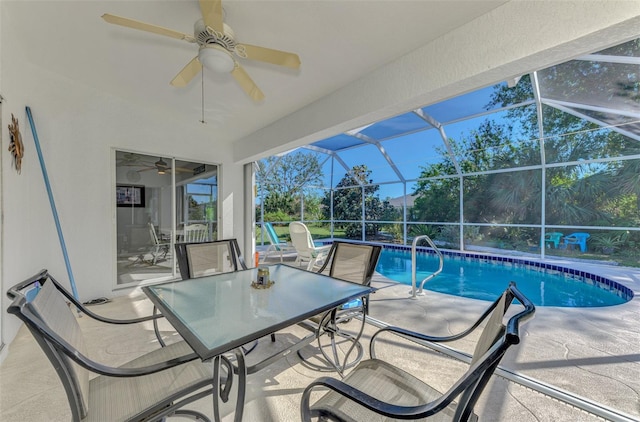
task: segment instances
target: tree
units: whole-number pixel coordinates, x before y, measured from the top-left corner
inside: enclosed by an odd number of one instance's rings
[[[347,238],[358,239],[362,237],[361,226],[364,198],[364,205],[365,232],[367,236],[376,236],[380,228],[378,224],[368,222],[384,220],[392,221],[397,219],[398,211],[387,201],[383,201],[375,194],[379,189],[379,185],[373,185],[370,178],[371,172],[365,164],[354,166],[339,182],[333,192],[333,220],[359,221],[355,223],[336,223],[337,226],[344,229]],[[325,219],[331,219],[331,192],[327,191],[322,201],[326,215]]]
[[[459,139],[448,139],[458,165],[464,174],[531,165],[540,162],[538,149],[529,143],[521,142],[509,125],[500,125],[497,121],[487,120],[476,129]],[[531,185],[516,179],[528,177],[525,173],[513,172],[494,175],[477,175],[464,178],[464,215],[466,221],[483,222],[502,220],[507,205],[522,208],[522,198],[531,198]],[[424,167],[413,194],[417,196],[412,212],[413,221],[452,222],[459,222],[460,182],[459,177],[447,177],[458,173],[452,158],[442,147],[436,150],[442,157],[440,162]],[[510,197],[501,199],[498,195],[503,191],[494,184],[499,181],[503,187],[507,178],[514,184],[506,183],[509,189],[517,187],[518,191],[509,190]],[[526,221],[523,210],[512,209],[508,211]]]
[[[318,154],[299,151],[282,156],[271,156],[261,161],[256,176],[257,183],[259,187],[265,213],[278,213],[293,216],[299,215],[301,195],[311,195],[310,203],[313,204],[313,195],[310,194],[312,187],[321,185],[323,175]]]
[[[541,170],[531,169],[500,173],[481,173],[490,170],[540,165],[538,115],[535,106],[521,106],[508,109],[505,119],[486,119],[478,128],[459,139],[448,139],[463,177],[464,217],[466,222],[540,224],[542,191],[546,196],[546,224],[565,225],[637,225],[640,220],[640,181],[638,160],[613,161],[546,167],[546,185],[542,186]],[[546,163],[557,163],[640,154],[637,141],[554,107],[543,105],[542,114],[544,125],[544,149]],[[605,101],[637,101],[640,88],[633,75],[627,74],[618,67],[576,60],[538,73],[544,96],[578,102],[581,96],[592,95]],[[453,159],[442,147],[438,152],[442,158],[440,162],[423,167],[414,192],[417,196],[412,214],[414,221],[458,222],[459,204],[459,178],[446,176],[458,174]],[[487,110],[515,105],[534,98],[529,76],[524,76],[514,88],[496,84]],[[591,116],[607,121],[607,117],[593,112]],[[638,42],[634,40],[632,48],[640,52]],[[608,82],[608,78],[616,81],[615,88]],[[469,176],[470,171],[482,174]]]
[[[638,199],[640,195],[640,180],[637,176],[638,161],[611,162],[547,168],[545,194],[547,199],[546,224],[563,225],[624,225],[631,221],[638,222]],[[613,130],[605,129],[594,123],[553,107],[543,105],[542,112],[546,163],[557,163],[640,154],[637,142]],[[540,84],[544,89],[543,96],[581,103],[586,97],[614,109],[625,101],[638,101],[639,85],[634,76],[627,73],[624,68],[606,63],[595,64],[587,61],[572,61],[539,72]],[[533,96],[528,76],[513,89],[497,85],[489,106],[508,106]],[[509,110],[508,117],[525,123],[532,140],[538,135],[536,110],[518,107]],[[640,43],[636,40],[616,47],[616,54],[640,51]],[[609,117],[593,111],[591,116],[606,122]]]
[[[205,213],[204,206],[199,204],[191,195],[188,198],[189,209],[188,207],[188,217],[189,221],[201,221],[205,219]]]

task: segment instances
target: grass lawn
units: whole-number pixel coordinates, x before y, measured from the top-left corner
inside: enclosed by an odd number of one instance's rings
[[[311,234],[314,239],[325,239],[331,237],[330,226],[328,225],[324,225],[306,224]],[[282,224],[274,223],[273,226],[276,233],[279,239],[285,241],[290,241],[290,238],[288,224]],[[343,238],[345,234],[344,230],[334,230],[334,237]],[[261,239],[261,228],[259,225],[256,230],[256,238]],[[265,232],[265,243],[269,243],[269,238]]]

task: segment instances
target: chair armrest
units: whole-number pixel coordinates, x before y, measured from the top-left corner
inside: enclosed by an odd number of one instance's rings
[[[454,335],[441,337],[431,336],[394,326],[388,326],[390,327],[385,327],[377,331],[372,337],[370,343],[370,355],[372,358],[376,358],[375,349],[375,343],[379,335],[385,332],[393,333],[410,340],[413,339],[438,343],[454,341],[466,336],[471,330],[465,330],[464,332]]]
[[[81,312],[96,320],[106,323],[115,324],[131,324],[149,321],[165,317],[160,314],[130,319],[115,319],[101,316],[91,311],[87,308],[73,296],[64,288],[50,275],[46,269],[42,269],[40,272],[9,289],[6,294],[9,299],[14,300],[21,291],[31,285],[35,288],[37,283],[52,282],[58,291]]]
[[[472,332],[491,314],[498,304],[498,299],[492,305],[488,307],[472,326],[457,334],[441,337],[431,336],[415,332],[398,327],[392,326],[382,328],[373,335],[370,342],[370,356],[375,359],[375,342],[380,334],[388,331],[409,339],[416,339],[436,343],[449,342],[463,338]],[[519,341],[518,331],[519,323],[527,320],[534,316],[535,308],[532,302],[519,291],[512,281],[509,286],[509,290],[525,309],[510,318],[506,326],[506,337],[513,345]]]
[[[102,316],[91,311],[80,302],[65,289],[52,276],[47,274],[47,270],[42,270],[42,272],[30,279],[32,281],[38,277],[44,275],[44,278],[48,278],[48,282],[53,282],[59,292],[63,294],[67,300],[73,304],[79,311],[100,322],[119,325],[123,325],[132,324],[155,320],[165,317],[161,314],[153,314],[148,316],[129,319],[116,319]],[[28,284],[28,280],[20,284],[20,285]],[[42,280],[42,277],[37,279]]]
[[[379,400],[352,386],[340,380],[328,377],[320,377],[307,386],[303,393],[301,404],[301,418],[303,422],[307,422],[311,421],[310,403],[310,397],[312,390],[316,387],[325,387],[332,390],[346,398],[355,402],[375,412],[390,418],[402,418],[403,414],[407,419],[419,413],[421,418],[429,416],[434,414],[448,406],[450,401],[444,400],[441,398],[426,405],[412,406],[398,406]]]
[[[199,358],[195,352],[170,359],[166,361],[142,367],[132,368],[113,367],[96,362],[82,354],[78,351],[64,339],[44,325],[40,321],[30,310],[23,307],[21,316],[19,311],[17,315],[22,319],[33,329],[38,331],[57,348],[75,362],[81,366],[92,372],[103,375],[117,377],[131,377],[147,375],[162,371],[194,360]]]
[[[316,259],[323,259],[327,257],[328,256],[331,249],[332,245],[325,245],[318,247],[314,247],[313,252],[313,254],[315,254]]]
[[[160,313],[158,313],[143,317],[136,318],[130,319],[115,319],[102,316],[92,312],[85,307],[78,307],[76,303],[74,303],[81,311],[90,317],[101,322],[106,323],[119,325],[123,325],[139,323],[143,322],[156,320],[165,317]]]
[[[42,269],[40,272],[27,279],[7,290],[6,294],[9,299],[14,300],[18,295],[20,291],[24,289],[28,286],[36,283],[48,277],[48,270]]]

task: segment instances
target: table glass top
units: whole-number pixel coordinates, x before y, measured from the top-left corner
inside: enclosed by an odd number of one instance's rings
[[[257,279],[257,269],[165,283],[142,288],[178,331],[202,358],[209,358],[228,351],[287,326],[292,325],[318,313],[335,307],[353,298],[363,296],[370,292],[372,288],[282,265],[269,266],[270,279],[275,282],[269,289],[255,289],[250,284]]]

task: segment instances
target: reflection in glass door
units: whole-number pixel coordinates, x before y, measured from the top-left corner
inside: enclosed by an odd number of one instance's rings
[[[217,213],[218,200],[217,166],[202,164],[193,167],[194,163],[176,160],[176,207],[177,225],[176,232],[178,241],[192,242],[213,240],[217,240]]]
[[[198,240],[215,239],[217,230],[216,220],[217,212],[217,166],[213,165],[176,160],[169,158],[122,151],[116,151],[116,222],[117,244],[117,284],[124,284],[163,280],[176,277],[177,271],[174,255],[174,242],[185,241],[186,231],[197,224],[203,233]]]

